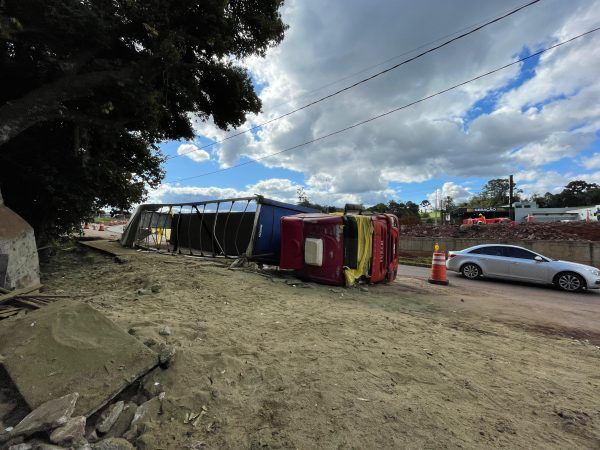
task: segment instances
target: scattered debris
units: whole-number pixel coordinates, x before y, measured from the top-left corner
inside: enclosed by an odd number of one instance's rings
[[[171,335],[171,331],[169,327],[170,326],[165,326],[159,330],[159,334],[163,336],[167,336]]]
[[[512,226],[505,224],[490,224],[478,226],[438,225],[420,224],[411,226],[403,224],[402,231],[402,236],[425,237],[431,237],[480,238],[492,241],[503,240],[557,240],[580,241],[600,241],[600,222],[581,222],[572,222],[532,223],[519,224]]]
[[[119,401],[108,408],[102,413],[96,425],[96,430],[100,433],[107,433],[118,419],[122,412],[124,408],[124,401]]]
[[[159,355],[159,363],[161,367],[165,369],[169,367],[176,353],[176,351],[174,347],[169,346],[165,346],[160,350]]]
[[[127,402],[124,407],[121,413],[106,435],[106,437],[119,437],[123,436],[130,427],[134,416],[137,409],[138,405],[132,402]]]
[[[65,425],[70,418],[74,411],[79,394],[76,392],[46,402],[41,405],[30,413],[9,432],[8,438],[20,436],[28,436],[40,431],[45,431]]]
[[[76,444],[81,443],[84,439],[86,420],[85,416],[77,416],[70,419],[61,427],[55,429],[50,436],[50,441],[56,444],[63,445]]]

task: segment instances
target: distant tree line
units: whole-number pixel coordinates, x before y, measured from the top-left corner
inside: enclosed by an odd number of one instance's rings
[[[374,213],[390,213],[394,214],[401,219],[407,219],[412,218],[418,221],[419,217],[419,205],[411,201],[403,202],[398,202],[391,200],[387,203],[379,203],[366,209],[366,211]],[[297,190],[298,205],[318,210],[324,213],[340,212],[344,209],[333,206],[323,205],[311,202],[303,188],[299,187]]]
[[[523,191],[515,186],[513,194],[513,202],[524,201],[530,201],[535,202],[541,207],[547,208],[556,207],[556,208],[582,206],[600,204],[600,185],[582,180],[575,180],[567,184],[562,191],[555,194],[548,192],[542,195],[537,193],[528,197],[523,195]],[[466,201],[458,204],[459,207],[480,207],[484,208],[501,206],[509,204],[509,179],[491,179],[484,185],[480,193],[473,196]],[[455,208],[454,202],[450,196],[446,198],[444,210],[449,211]],[[420,206],[429,206],[429,202],[425,199]]]

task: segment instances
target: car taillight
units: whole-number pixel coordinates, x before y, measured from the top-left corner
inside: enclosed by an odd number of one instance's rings
[[[457,255],[453,253],[449,253],[448,255],[448,259],[450,259],[456,256]]]

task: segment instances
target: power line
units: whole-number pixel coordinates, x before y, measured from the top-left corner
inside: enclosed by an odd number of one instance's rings
[[[278,104],[272,107],[274,108],[288,104],[292,101],[309,96],[309,95],[341,82],[349,79],[402,57],[410,54],[425,47],[432,45],[442,40],[458,34],[477,26],[495,17],[499,14],[503,14],[506,12],[511,11],[510,7],[509,9],[504,9],[496,15],[487,17],[453,32],[440,37],[399,54],[391,57],[346,76],[327,83],[291,98],[290,100]],[[215,145],[216,143],[210,144],[211,145]]]
[[[541,1],[542,0],[533,0],[512,10],[504,14],[486,22],[469,31],[465,32],[438,45],[422,52],[410,58],[404,60],[390,67],[358,81],[352,84],[326,95],[288,112],[263,122],[245,130],[235,133],[222,139],[209,144],[204,145],[195,149],[175,155],[166,158],[166,161],[191,153],[195,151],[217,145],[235,137],[254,131],[264,126],[322,102],[326,100],[374,79],[422,57],[428,54],[436,51],[452,43],[476,32],[486,27],[502,20],[528,7]]]
[[[412,102],[354,124],[319,137],[267,155],[249,160],[235,165],[209,172],[189,177],[172,180],[178,182],[210,175],[222,172],[257,162],[270,157],[289,152],[313,143],[344,132],[410,107],[470,83],[498,72],[512,66],[540,55],[546,52],[576,40],[580,38],[600,30],[600,26],[543,49],[539,51],[510,63],[489,71],[440,91]]]

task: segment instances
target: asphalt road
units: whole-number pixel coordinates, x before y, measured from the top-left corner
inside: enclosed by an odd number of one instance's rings
[[[552,286],[548,286],[518,282],[489,279],[469,280],[454,272],[447,272],[449,282],[453,285],[463,288],[476,294],[494,294],[499,296],[515,298],[540,297],[551,299],[565,300],[600,303],[600,290],[591,290],[579,293],[569,293],[558,290]],[[429,268],[400,265],[398,276],[407,276],[425,279],[428,279],[430,272]]]
[[[488,279],[468,280],[453,272],[448,273],[449,287],[426,283],[431,269],[411,266],[400,266],[397,281],[398,289],[409,288],[416,289],[426,294],[424,301],[431,303],[451,317],[463,314],[472,314],[487,319],[539,330],[553,335],[587,339],[600,347],[600,290],[592,290],[579,293],[567,293],[550,286],[539,285]]]

